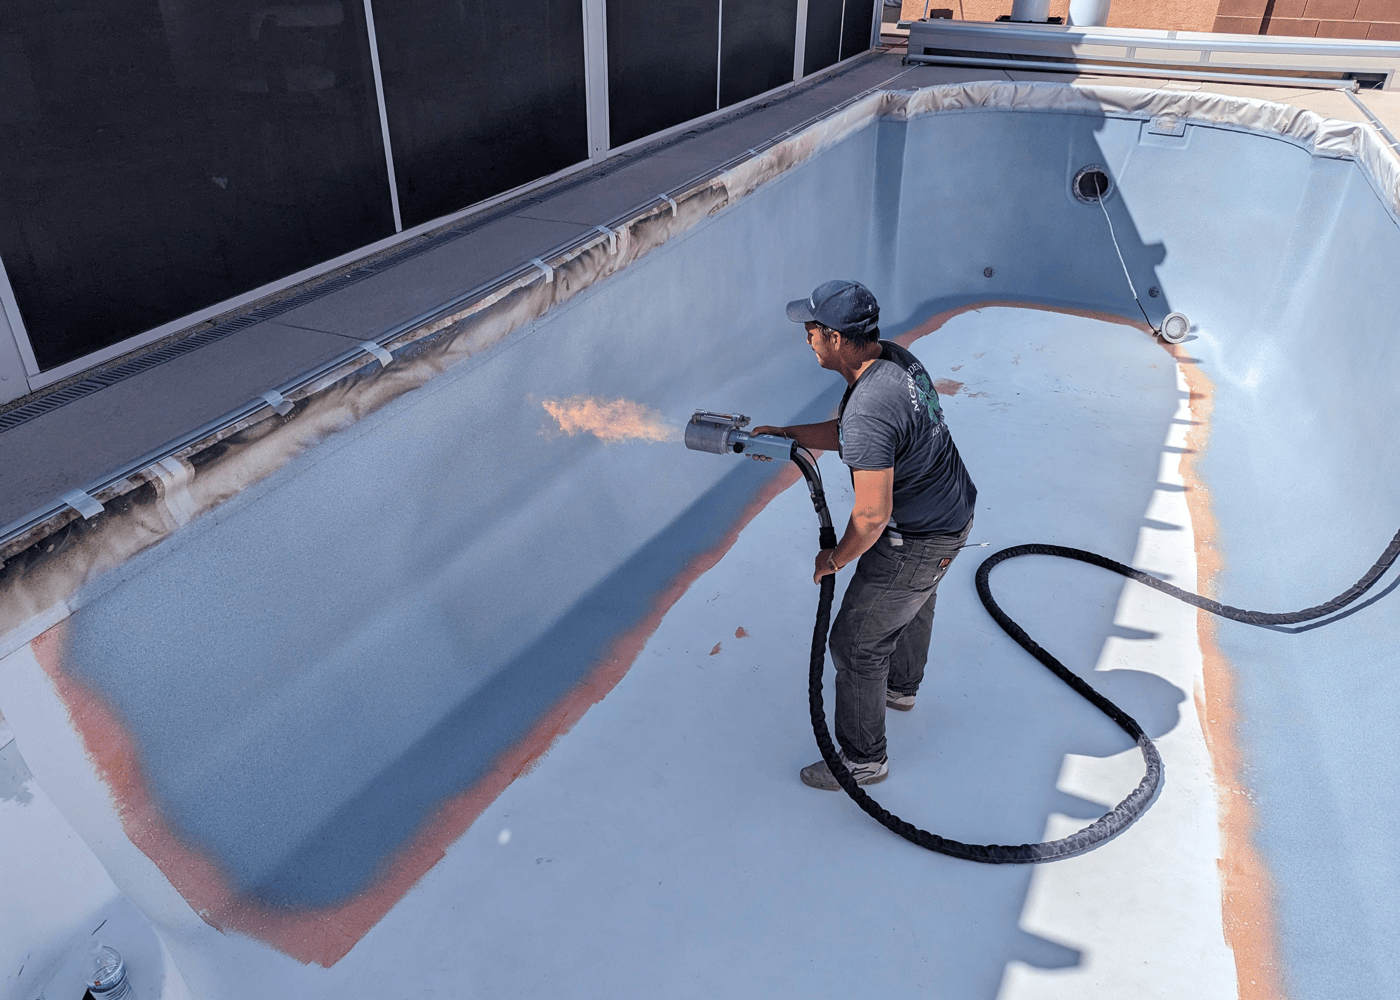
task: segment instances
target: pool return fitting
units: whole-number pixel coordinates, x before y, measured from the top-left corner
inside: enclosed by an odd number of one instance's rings
[[[1087,827],[1067,837],[1050,842],[1014,845],[978,845],[961,843],[918,828],[881,807],[854,780],[837,753],[826,723],[822,685],[836,575],[822,576],[812,644],[808,688],[811,723],[820,754],[836,780],[859,807],[891,831],[928,850],[966,860],[994,864],[1020,864],[1052,861],[1080,855],[1123,831],[1148,809],[1160,785],[1163,765],[1155,745],[1134,719],[1090,686],[1034,640],[998,606],[990,591],[990,572],[1003,561],[1026,555],[1047,555],[1076,560],[1107,569],[1218,616],[1256,626],[1290,625],[1320,619],[1349,605],[1366,593],[1400,556],[1400,535],[1398,531],[1378,561],[1351,587],[1330,601],[1292,614],[1255,612],[1227,606],[1174,586],[1124,564],[1092,552],[1051,544],[1022,544],[1003,549],[988,557],[976,570],[975,585],[982,604],[1004,632],[1064,682],[1102,712],[1135,741],[1145,761],[1146,774],[1135,789],[1113,809]],[[697,411],[686,427],[684,439],[687,449],[720,454],[746,454],[793,461],[806,481],[820,527],[819,542],[821,549],[835,548],[837,542],[815,458],[789,438],[745,433],[748,416]]]

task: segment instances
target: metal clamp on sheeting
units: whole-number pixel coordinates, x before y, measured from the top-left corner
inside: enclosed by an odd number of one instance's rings
[[[294,404],[285,398],[281,393],[276,390],[269,390],[261,394],[261,398],[277,413],[282,416],[285,416],[293,410]]]
[[[80,513],[84,519],[89,519],[104,511],[104,505],[89,494],[82,490],[73,490],[61,495],[60,500]]]
[[[382,369],[388,367],[394,359],[392,354],[380,344],[372,341],[361,342],[359,346],[367,352],[379,360]]]
[[[672,216],[674,219],[678,214],[678,206],[676,201],[668,195],[662,194],[657,196],[658,198],[668,203],[670,207]]]
[[[546,283],[553,283],[554,279],[554,268],[546,263],[539,257],[530,259],[529,263],[533,265],[542,271],[544,275],[544,279]]]
[[[599,232],[604,234],[608,237],[609,243],[609,253],[614,255],[617,251],[617,245],[618,233],[606,226],[598,225],[594,228]]]

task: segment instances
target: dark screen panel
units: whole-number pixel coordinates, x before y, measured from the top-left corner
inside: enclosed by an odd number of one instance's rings
[[[353,0],[318,0],[295,7],[237,0],[213,4],[192,0],[8,0],[0,26],[5,81],[19,99],[0,99],[0,249],[40,366],[47,370],[222,300],[390,235],[393,225],[362,4]]]
[[[809,0],[807,12],[807,27],[804,60],[804,74],[811,74],[838,62],[840,52],[843,0]]]
[[[607,38],[611,145],[616,147],[717,110],[719,0],[681,0],[659,4],[656,0],[607,0]]]
[[[840,59],[849,58],[871,48],[875,0],[845,0],[844,24],[841,43]]]
[[[720,105],[724,107],[790,82],[793,76],[797,0],[723,0],[720,52]]]
[[[582,0],[513,0],[509,3],[460,0],[377,0],[373,7],[403,224],[409,226],[437,218],[588,158],[582,10]]]

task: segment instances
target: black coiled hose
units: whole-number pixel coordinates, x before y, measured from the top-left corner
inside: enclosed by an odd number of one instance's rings
[[[1003,631],[1074,690],[1109,717],[1137,743],[1146,764],[1145,777],[1123,801],[1086,828],[1057,841],[1017,845],[977,845],[961,843],[923,830],[885,810],[858,786],[836,752],[825,718],[822,684],[835,583],[834,574],[822,577],[812,647],[809,680],[809,706],[814,735],[822,756],[836,780],[859,807],[891,831],[928,850],[966,860],[992,864],[1026,864],[1063,859],[1086,852],[1131,825],[1150,805],[1162,778],[1162,762],[1155,746],[1136,721],[1035,642],[995,601],[988,581],[993,568],[1006,560],[1027,555],[1047,555],[1077,560],[1107,569],[1223,618],[1258,626],[1295,624],[1323,617],[1348,606],[1368,591],[1400,555],[1400,535],[1398,531],[1381,557],[1357,583],[1337,597],[1321,605],[1291,613],[1254,612],[1227,606],[1164,582],[1114,560],[1085,550],[1049,544],[1024,544],[1000,550],[986,559],[976,571],[976,589],[984,606]],[[794,459],[806,478],[821,525],[820,543],[823,550],[837,545],[815,464],[794,451]]]

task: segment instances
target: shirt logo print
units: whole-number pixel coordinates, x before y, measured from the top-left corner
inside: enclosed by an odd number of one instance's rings
[[[926,372],[921,370],[910,374],[911,387],[913,391],[911,395],[911,401],[916,401],[916,408],[922,408],[926,411],[931,421],[936,425],[941,422],[941,407],[934,389]]]

